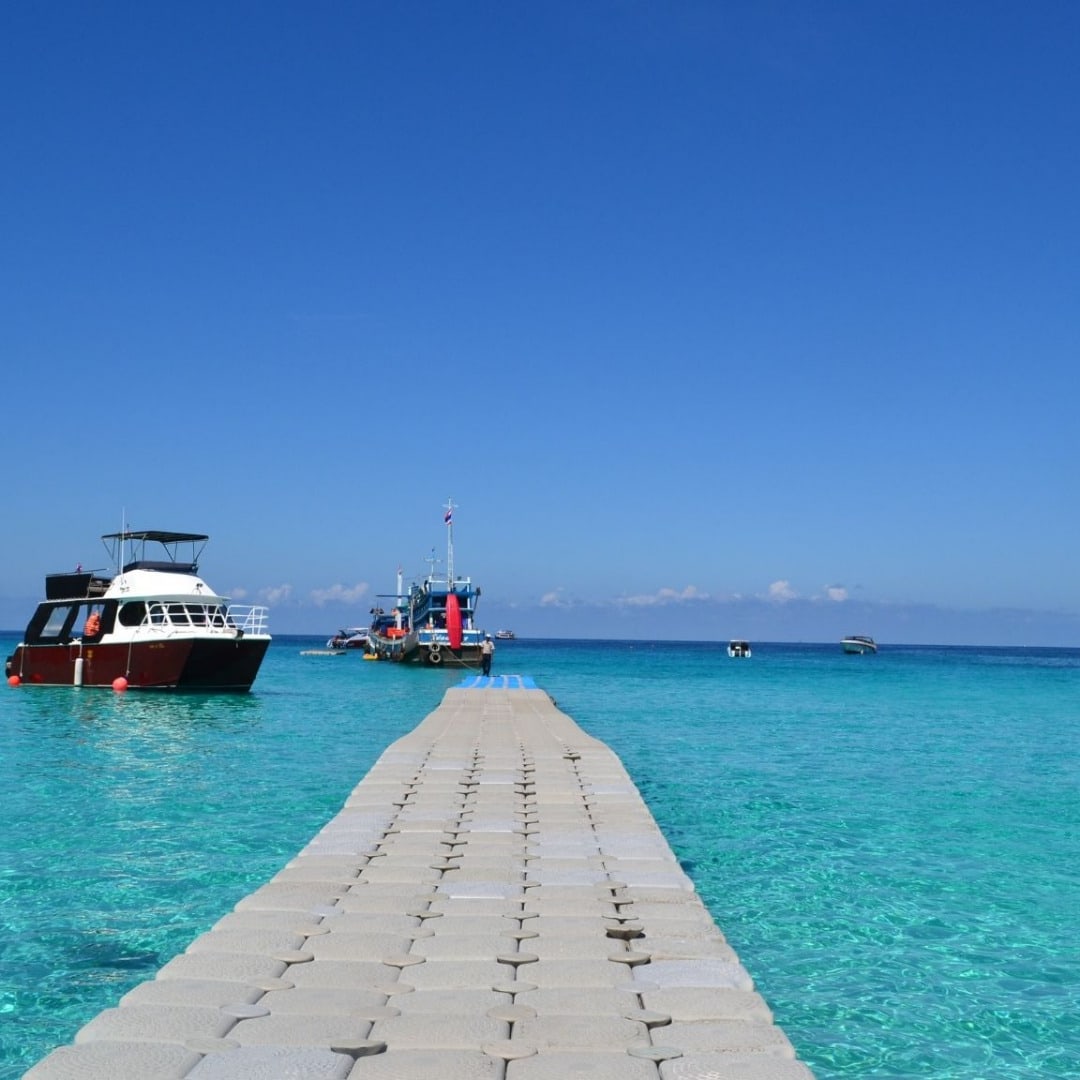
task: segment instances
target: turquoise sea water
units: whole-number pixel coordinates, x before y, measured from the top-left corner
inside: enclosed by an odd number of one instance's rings
[[[883,646],[876,657],[844,657],[838,647],[756,644],[751,661],[730,660],[718,644],[500,641],[494,671],[530,674],[579,724],[619,753],[679,857],[786,1032],[819,1078],[892,1077],[978,1080],[1080,1076],[1080,656],[1077,650],[1010,650]],[[458,674],[300,654],[324,641],[278,638],[250,695],[202,697],[0,686],[0,837],[0,1080],[11,1080],[176,954],[295,854],[340,806],[385,746],[426,716]],[[0,635],[5,656],[16,638]]]

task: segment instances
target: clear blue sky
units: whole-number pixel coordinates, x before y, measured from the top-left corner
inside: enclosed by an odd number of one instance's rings
[[[0,19],[3,250],[0,295],[6,523],[0,550],[0,627],[22,627],[49,571],[105,562],[99,536],[122,525],[210,532],[203,574],[218,591],[271,601],[276,632],[325,632],[364,620],[373,593],[392,590],[396,565],[419,574],[432,547],[444,551],[441,503],[456,501],[456,567],[482,584],[484,624],[528,635],[832,641],[847,631],[903,642],[1080,644],[1080,515],[1077,504],[1080,283],[1080,5],[1070,2],[579,2],[56,3],[4,5]]]

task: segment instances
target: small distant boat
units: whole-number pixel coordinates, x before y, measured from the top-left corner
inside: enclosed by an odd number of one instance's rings
[[[844,652],[850,654],[859,654],[876,653],[877,649],[877,645],[871,637],[859,635],[851,635],[842,639],[841,645]]]
[[[369,633],[366,627],[342,628],[328,640],[326,648],[336,650],[366,650],[369,642]]]
[[[249,691],[270,643],[267,607],[234,604],[216,594],[198,574],[198,561],[209,539],[208,535],[155,530],[126,531],[102,536],[113,569],[46,574],[45,593],[5,668],[9,681],[40,685],[214,691]]]
[[[443,517],[447,530],[446,577],[436,575],[434,551],[430,559],[431,569],[424,580],[405,589],[399,567],[396,592],[389,610],[373,608],[367,652],[379,659],[429,666],[467,667],[480,668],[483,632],[475,626],[474,615],[481,590],[468,578],[454,575],[453,503],[449,500]]]
[[[736,640],[732,639],[729,643],[727,647],[728,656],[734,658],[750,658],[752,654],[749,642],[742,640]]]
[[[497,630],[493,635],[496,640],[513,640],[517,637],[513,630],[501,629],[503,630]]]

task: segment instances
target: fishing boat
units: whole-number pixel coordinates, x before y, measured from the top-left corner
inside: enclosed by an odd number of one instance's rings
[[[734,658],[750,658],[752,654],[749,642],[742,640],[737,640],[733,639],[729,643],[727,647],[728,656]]]
[[[437,667],[480,667],[480,652],[484,634],[475,625],[475,610],[481,591],[469,578],[457,575],[454,570],[453,517],[454,504],[449,499],[444,514],[447,537],[446,575],[441,577],[436,570],[437,561],[433,552],[429,560],[429,572],[423,580],[404,589],[402,570],[398,568],[396,593],[384,598],[391,602],[388,608],[373,608],[367,651],[380,659]]]
[[[850,654],[859,654],[876,653],[877,649],[877,645],[871,637],[859,635],[850,635],[842,639],[841,645],[844,652]]]
[[[513,640],[517,639],[514,630],[502,629],[496,631],[493,636],[496,640]]]
[[[44,600],[39,604],[5,669],[9,683],[147,689],[214,691],[249,691],[270,643],[267,607],[230,604],[227,598],[217,595],[198,574],[198,561],[210,537],[200,534],[153,530],[125,531],[102,536],[113,569],[84,571],[81,564],[72,572],[46,574]]]

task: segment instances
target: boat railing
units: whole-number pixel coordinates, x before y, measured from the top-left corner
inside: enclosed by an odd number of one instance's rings
[[[246,634],[264,635],[268,633],[268,627],[269,607],[260,605],[241,605],[235,604],[229,606],[227,613],[227,621],[230,626],[234,626],[240,629]]]
[[[256,605],[232,605],[227,608],[175,603],[166,604],[154,603],[148,610],[139,624],[140,630],[154,632],[170,637],[178,633],[189,634],[193,629],[203,632],[207,631],[233,635],[239,631],[243,634],[264,635],[268,633],[268,607]]]
[[[471,578],[455,576],[451,581],[444,578],[429,577],[425,580],[426,591],[439,593],[453,592],[464,593],[473,592]],[[419,586],[413,586],[423,592],[425,590]]]

